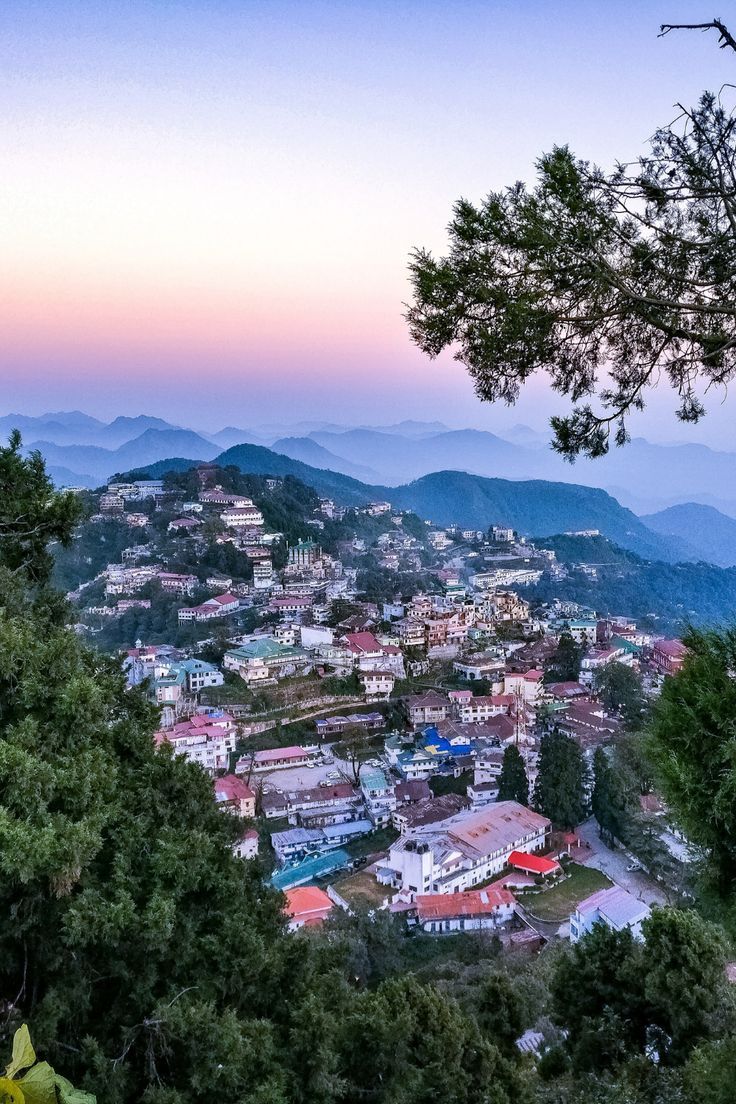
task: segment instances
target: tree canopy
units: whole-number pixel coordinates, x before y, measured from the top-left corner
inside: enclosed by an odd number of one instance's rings
[[[528,379],[545,370],[553,388],[573,402],[570,415],[552,418],[555,448],[569,459],[582,453],[594,458],[608,451],[611,433],[619,446],[628,440],[627,417],[644,406],[646,391],[664,377],[678,395],[678,418],[693,423],[704,414],[702,391],[727,385],[736,371],[736,119],[724,96],[706,92],[693,109],[679,105],[676,119],[656,130],[645,153],[635,160],[621,160],[610,172],[575,156],[567,146],[557,146],[537,160],[537,181],[531,186],[518,182],[476,204],[464,198],[455,204],[447,256],[437,259],[426,249],[415,249],[409,265],[414,297],[407,316],[413,341],[432,358],[449,347],[468,370],[480,399],[514,404]]]
[[[690,651],[681,671],[665,680],[660,697],[654,705],[648,744],[659,787],[676,823],[696,846],[702,849],[707,866],[721,894],[732,899],[736,886],[736,762],[734,752],[736,741],[736,629],[719,632],[691,632],[683,639]]]

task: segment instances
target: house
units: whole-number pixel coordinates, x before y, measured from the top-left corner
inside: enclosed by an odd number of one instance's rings
[[[233,845],[233,853],[235,857],[247,860],[257,858],[259,846],[259,837],[258,832],[254,829],[248,829]]]
[[[201,527],[202,523],[200,520],[193,518],[182,518],[173,520],[168,524],[167,531],[176,534],[186,534],[192,532]]]
[[[581,661],[580,680],[582,684],[589,685],[593,683],[598,672],[610,663],[616,662],[631,666],[633,662],[634,656],[626,647],[616,647],[610,644],[593,647],[584,655]]]
[[[222,686],[224,682],[224,677],[221,671],[213,664],[197,658],[191,658],[179,661],[176,665],[185,673],[189,694],[196,694],[205,688]]]
[[[360,802],[360,793],[349,783],[338,783],[334,785],[311,787],[283,792],[274,789],[262,794],[261,802],[264,816],[269,819],[288,817],[290,821],[294,818],[303,823],[304,814],[310,815],[316,812],[336,814],[334,821],[356,819],[356,809]]]
[[[360,768],[359,774],[361,791],[365,803],[369,818],[376,827],[382,827],[390,823],[397,804],[394,785],[386,777],[385,773],[379,768],[363,764]]]
[[[503,749],[489,748],[480,753],[477,757],[474,768],[474,784],[480,785],[493,784],[497,787],[503,767],[504,753]]]
[[[435,774],[439,766],[439,762],[435,756],[424,750],[420,750],[399,752],[396,757],[395,769],[408,781],[425,780]]]
[[[598,891],[579,903],[570,918],[570,941],[576,943],[599,922],[613,930],[620,931],[626,928],[630,929],[637,940],[642,938],[641,924],[651,915],[650,907],[621,887],[616,885],[609,888]]]
[[[368,701],[387,700],[394,688],[396,677],[392,671],[377,669],[379,670],[359,671],[358,676]]]
[[[236,774],[246,773],[250,770],[256,773],[313,765],[317,752],[307,750],[300,746],[290,746],[281,748],[257,751],[252,756],[244,756],[239,759],[235,768]]]
[[[361,819],[315,828],[296,827],[271,834],[271,843],[278,860],[282,864],[301,859],[309,855],[320,854],[341,848],[348,842],[373,830],[373,825],[369,820]]]
[[[467,786],[467,795],[473,810],[477,809],[490,803],[496,800],[499,790],[497,782],[490,781],[484,782],[476,782],[474,781]]]
[[[420,894],[435,893],[458,893],[474,887],[504,870],[512,853],[516,851],[541,852],[546,846],[551,824],[547,818],[513,801],[504,801],[491,804],[481,810],[461,813],[431,826],[410,830],[391,846],[387,859],[378,866],[377,880],[401,890]]]
[[[309,663],[309,658],[303,650],[280,644],[272,638],[264,636],[249,639],[245,644],[225,652],[223,660],[224,667],[237,673],[247,685],[274,682],[281,677],[295,674]]]
[[[242,779],[230,774],[223,777],[215,779],[213,783],[215,799],[219,806],[228,811],[245,818],[253,818],[255,814],[255,793]]]
[[[493,683],[503,681],[504,665],[503,657],[490,653],[483,653],[473,656],[467,656],[453,662],[453,669],[457,675],[469,681],[487,680]]]
[[[682,667],[688,651],[684,644],[679,640],[672,640],[662,639],[654,642],[652,646],[652,659],[655,666],[660,673],[664,675],[677,673]]]
[[[202,622],[232,615],[240,609],[240,599],[233,595],[228,593],[215,596],[195,607],[183,607],[178,610],[178,619],[180,623],[191,621]]]
[[[262,513],[250,500],[244,500],[248,505],[238,505],[229,507],[220,514],[221,519],[227,528],[258,528],[263,526],[264,520]]]
[[[424,780],[415,780],[413,781],[401,781],[396,783],[395,788],[395,793],[397,806],[402,806],[408,804],[413,804],[431,797],[432,793],[428,783]]]
[[[511,868],[533,876],[547,877],[561,873],[561,867],[558,861],[543,856],[514,851],[508,856],[508,864]]]
[[[411,724],[417,727],[443,721],[447,718],[450,706],[447,699],[435,691],[429,691],[424,694],[406,699],[407,710]]]
[[[332,901],[325,891],[315,886],[300,886],[286,891],[286,903],[285,912],[289,918],[288,925],[288,931],[294,931],[306,926],[314,926],[323,922],[331,912],[334,906]]]
[[[191,594],[198,585],[198,581],[196,575],[158,571],[155,576],[163,590],[167,592],[181,594]]]
[[[468,808],[469,801],[461,795],[449,793],[435,797],[430,795],[427,799],[395,809],[392,819],[394,827],[403,834],[413,829],[435,824],[459,813]]]
[[[483,889],[466,891],[452,894],[438,893],[416,895],[415,900],[417,923],[425,932],[436,933],[483,930],[496,927],[511,920],[516,910],[516,900],[511,892],[501,888],[490,887]]]
[[[543,692],[543,672],[537,669],[532,669],[525,672],[507,672],[504,676],[504,694],[514,696],[519,695],[526,704],[535,705]]]
[[[338,716],[316,719],[315,726],[317,733],[321,739],[327,736],[341,734],[351,727],[360,727],[368,731],[380,729],[385,723],[385,719],[381,713],[373,712],[366,714],[353,714],[345,716]]]
[[[232,716],[222,710],[213,709],[192,716],[156,733],[154,737],[156,744],[160,746],[165,743],[171,745],[175,754],[184,756],[191,762],[196,762],[210,774],[228,768],[230,755],[235,749],[237,734],[237,726]]]
[[[514,704],[515,699],[512,694],[476,696],[463,702],[459,702],[456,707],[458,717],[463,723],[482,722],[500,714],[509,714]]]

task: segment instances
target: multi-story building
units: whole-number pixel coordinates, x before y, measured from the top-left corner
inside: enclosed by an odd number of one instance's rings
[[[505,801],[492,804],[476,812],[461,813],[441,823],[410,831],[391,846],[388,858],[378,867],[378,881],[415,894],[454,893],[471,889],[504,870],[513,851],[529,853],[540,852],[546,847],[551,824],[547,818],[513,801]]]

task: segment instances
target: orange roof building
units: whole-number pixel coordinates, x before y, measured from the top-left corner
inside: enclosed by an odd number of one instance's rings
[[[287,903],[285,911],[289,919],[288,929],[294,931],[305,926],[311,926],[322,923],[327,917],[334,906],[332,901],[325,891],[315,886],[301,886],[286,891],[285,895]]]

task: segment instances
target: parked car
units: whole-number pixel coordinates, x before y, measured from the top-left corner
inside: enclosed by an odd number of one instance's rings
[[[637,872],[642,870],[641,865],[636,861],[626,865],[627,872]]]

